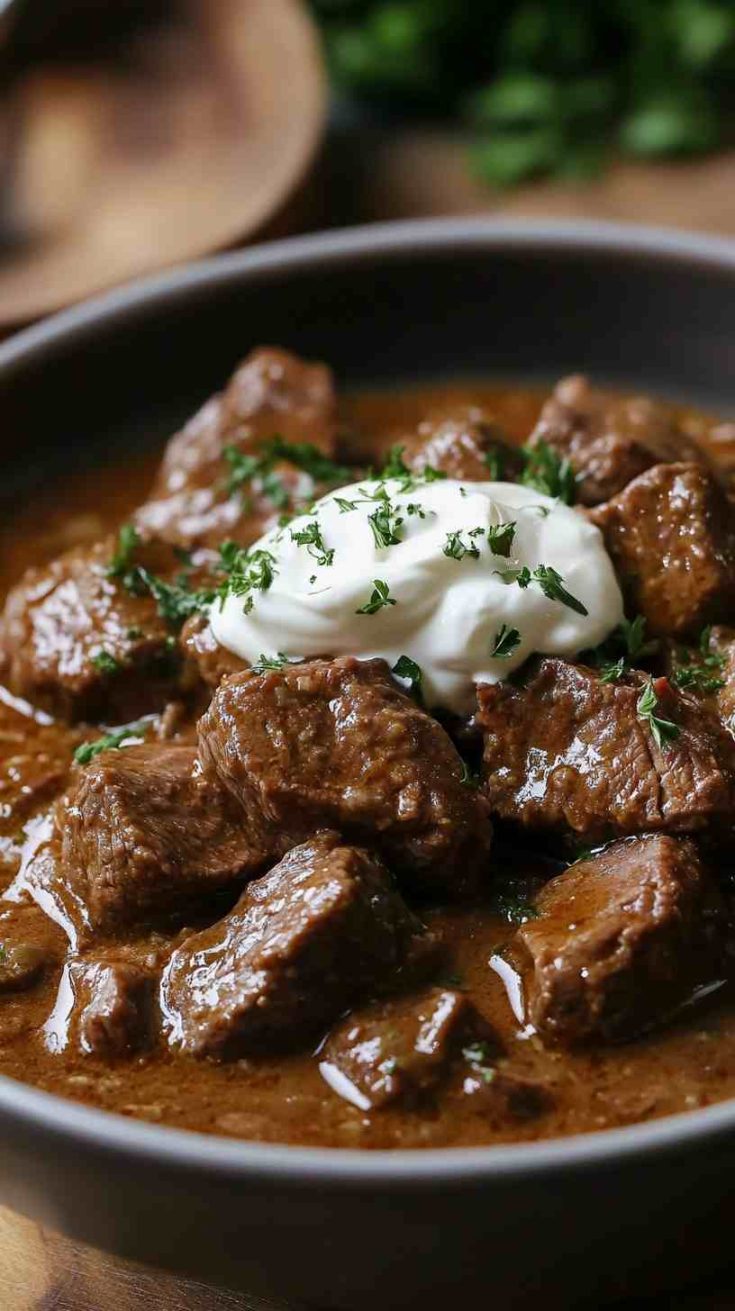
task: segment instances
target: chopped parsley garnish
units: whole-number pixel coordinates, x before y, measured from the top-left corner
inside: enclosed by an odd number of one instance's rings
[[[724,655],[711,648],[711,626],[706,626],[700,635],[699,643],[700,661],[695,661],[691,652],[681,648],[676,650],[674,668],[671,675],[672,682],[681,690],[690,690],[705,694],[716,692],[726,685],[721,675],[727,660]]]
[[[405,492],[419,486],[447,478],[446,472],[427,464],[419,472],[414,472],[407,466],[403,457],[405,446],[397,445],[390,449],[386,462],[380,472],[378,478],[381,483],[390,480],[399,480],[402,484],[399,490]]]
[[[121,579],[126,587],[125,578],[131,566],[136,548],[140,545],[141,539],[137,529],[133,525],[128,523],[121,526],[119,531],[116,549],[108,565],[106,572],[108,577]]]
[[[633,667],[658,651],[659,643],[657,639],[647,639],[646,634],[646,619],[640,615],[631,620],[623,619],[604,641],[594,648],[582,654],[584,661],[600,669],[602,683],[611,683],[619,680]]]
[[[131,589],[137,596],[146,591],[155,599],[159,615],[168,623],[178,629],[189,617],[206,609],[214,600],[216,593],[211,589],[196,590],[189,587],[184,580],[180,579],[174,583],[168,583],[142,566],[135,566]]]
[[[412,479],[412,472],[406,464],[403,458],[405,447],[401,445],[396,445],[390,448],[384,465],[380,473],[380,479],[384,481],[390,479]]]
[[[493,1054],[488,1043],[483,1041],[476,1041],[462,1049],[462,1055],[465,1061],[472,1067],[473,1073],[486,1083],[492,1082],[496,1073],[492,1065]]]
[[[222,453],[230,468],[227,484],[227,492],[232,495],[259,480],[259,488],[278,509],[284,509],[291,504],[291,492],[274,467],[280,462],[285,462],[306,473],[317,482],[335,485],[349,481],[350,470],[337,464],[311,443],[291,443],[277,436],[262,444],[258,454],[243,453],[234,445],[227,446]]]
[[[277,435],[266,445],[273,459],[286,461],[311,476],[316,482],[336,484],[347,482],[353,476],[351,470],[335,462],[312,443],[292,443]]]
[[[334,496],[334,501],[339,507],[341,513],[346,513],[356,510],[359,503],[356,499],[351,501],[345,498]]]
[[[656,713],[659,705],[659,698],[653,684],[653,679],[649,679],[645,685],[638,699],[636,708],[638,718],[649,726],[651,733],[658,748],[662,749],[664,745],[676,739],[680,733],[680,726],[670,720],[664,718]]]
[[[326,548],[318,522],[314,520],[307,524],[305,528],[300,530],[290,530],[291,539],[299,546],[306,546],[309,554],[313,557],[320,566],[325,567],[330,566],[333,562],[335,552],[333,548]]]
[[[253,549],[237,548],[234,552],[228,551],[226,567],[227,577],[220,587],[218,593],[222,604],[228,595],[240,596],[244,597],[243,611],[247,614],[252,610],[254,602],[253,591],[267,591],[272,584],[277,573],[276,560],[271,552],[262,548]]]
[[[374,589],[368,601],[355,612],[358,614],[372,615],[385,607],[397,605],[396,600],[390,596],[390,591],[389,586],[384,580],[374,579]]]
[[[600,682],[604,684],[610,684],[618,681],[624,676],[627,671],[627,663],[625,657],[621,656],[617,661],[604,665],[600,667]]]
[[[583,603],[565,589],[563,577],[551,566],[540,565],[533,571],[532,581],[538,584],[546,597],[552,600],[558,601],[579,614],[585,616],[589,613]]]
[[[459,561],[468,556],[472,558],[479,558],[480,553],[478,548],[473,540],[468,544],[464,542],[459,531],[447,533],[445,543],[442,548],[443,554],[449,558]]]
[[[376,546],[380,549],[399,544],[402,539],[401,530],[404,520],[391,506],[388,500],[367,517]]]
[[[409,682],[411,691],[420,701],[422,698],[422,683],[423,677],[421,667],[407,655],[401,655],[392,668],[392,672],[398,677]]]
[[[503,624],[496,634],[490,653],[492,658],[501,659],[509,658],[514,653],[522,640],[518,630]]]
[[[488,539],[490,548],[493,554],[506,558],[510,556],[511,549],[515,535],[516,525],[515,521],[510,521],[491,526],[488,530]]]
[[[532,571],[527,566],[517,569],[498,570],[494,571],[506,584],[516,583],[523,591],[533,583],[537,584],[547,598],[561,603],[581,615],[586,616],[589,612],[582,602],[566,589],[563,578],[553,567],[541,564]]]
[[[111,653],[104,649],[102,649],[92,656],[92,663],[100,672],[112,674],[116,673],[120,667],[120,663]]]
[[[575,501],[575,475],[568,459],[561,457],[544,441],[540,440],[532,446],[526,446],[520,449],[525,465],[519,480],[522,484],[570,505]]]
[[[484,453],[483,461],[489,472],[491,481],[501,481],[503,478],[505,461],[504,454],[499,447],[493,446]]]
[[[125,746],[134,744],[143,738],[148,727],[147,723],[139,723],[129,725],[112,733],[107,734],[91,742],[84,743],[75,750],[73,758],[78,765],[86,765],[98,755],[108,750],[119,749]]]
[[[260,674],[270,670],[279,670],[289,663],[298,663],[293,661],[287,656],[278,651],[274,656],[268,656],[262,653],[259,656],[257,661],[251,665],[251,670],[253,673]]]

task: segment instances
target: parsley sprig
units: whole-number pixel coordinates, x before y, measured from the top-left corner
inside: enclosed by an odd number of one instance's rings
[[[393,675],[409,683],[411,692],[421,703],[423,700],[423,674],[419,665],[405,654],[400,656],[392,668]]]
[[[551,566],[540,564],[532,572],[528,566],[493,571],[507,584],[515,583],[523,590],[536,583],[547,598],[563,604],[584,617],[589,613],[585,605],[566,589],[562,576]]]
[[[682,648],[676,648],[674,659],[674,666],[671,676],[672,682],[681,690],[688,690],[705,694],[716,692],[725,686],[725,681],[721,676],[726,663],[726,656],[711,648],[711,625],[702,630],[699,640],[699,661],[694,660],[692,653]]]
[[[386,607],[397,605],[396,599],[390,596],[390,591],[389,586],[384,580],[376,579],[373,582],[374,589],[368,601],[354,613],[359,614],[371,615]]]
[[[532,446],[524,446],[521,450],[524,466],[519,480],[522,484],[570,505],[574,503],[576,483],[574,472],[568,459],[561,457],[542,439]]]
[[[290,529],[290,537],[297,545],[306,547],[309,554],[321,567],[327,567],[332,565],[335,553],[334,548],[326,548],[318,520],[313,520],[302,529],[298,530]]]
[[[521,636],[518,630],[503,623],[495,636],[493,645],[490,652],[491,658],[500,659],[510,658],[520,644]]]
[[[653,680],[649,679],[643,688],[637,702],[636,710],[638,718],[647,724],[658,748],[662,749],[665,745],[675,740],[680,735],[680,726],[658,714],[659,698],[654,686]]]
[[[248,488],[261,491],[279,509],[285,509],[292,504],[292,495],[276,467],[281,462],[289,464],[309,475],[316,483],[332,485],[348,482],[351,475],[349,470],[333,461],[317,447],[309,443],[292,443],[279,436],[275,436],[262,444],[257,453],[243,453],[235,444],[225,447],[223,454],[229,468],[226,491],[232,496]]]
[[[84,766],[103,752],[139,743],[144,740],[145,734],[150,725],[144,721],[128,725],[116,731],[102,736],[94,741],[81,744],[75,751],[73,758],[76,764]]]

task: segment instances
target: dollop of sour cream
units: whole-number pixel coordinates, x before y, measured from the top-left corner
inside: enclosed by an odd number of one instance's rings
[[[251,664],[283,655],[290,659],[351,654],[360,658],[381,657],[392,667],[404,656],[420,667],[425,703],[462,714],[472,710],[475,683],[503,681],[534,652],[570,657],[601,642],[623,618],[622,596],[600,532],[581,513],[528,487],[501,482],[476,483],[418,477],[362,481],[328,493],[307,512],[261,537],[250,550],[255,584],[214,603],[209,619],[217,642]]]

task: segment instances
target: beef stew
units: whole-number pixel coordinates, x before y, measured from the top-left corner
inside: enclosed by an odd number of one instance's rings
[[[707,447],[708,420],[645,398],[615,397],[580,378],[565,380],[548,400],[542,390],[472,384],[336,397],[330,371],[272,349],[253,354],[158,459],[67,480],[2,527],[2,583],[8,594],[0,630],[0,1071],[57,1093],[143,1119],[253,1140],[364,1148],[474,1145],[582,1132],[680,1111],[735,1095],[735,1045],[730,878],[735,750],[732,734],[731,643],[725,624],[735,624],[734,521],[721,445]],[[302,660],[297,650],[248,661],[214,640],[208,616],[234,578],[245,606],[252,595],[252,544],[323,495],[367,479],[370,464],[413,489],[432,482],[521,484],[599,526],[625,598],[626,618],[592,649],[532,654],[500,681],[480,683],[472,712],[432,703],[410,650],[396,663],[328,649]],[[508,582],[528,599],[583,603],[554,570],[527,580],[519,568]],[[402,531],[384,493],[370,510],[381,551]],[[478,558],[474,532],[449,534],[445,553],[458,571]],[[491,550],[511,565],[509,523],[492,525]],[[312,528],[302,545],[320,570],[329,550]],[[503,624],[493,653],[501,665],[516,631]],[[379,580],[363,612],[390,611]]]

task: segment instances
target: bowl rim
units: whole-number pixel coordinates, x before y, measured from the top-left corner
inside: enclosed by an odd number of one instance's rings
[[[650,1122],[536,1142],[459,1148],[375,1149],[320,1148],[249,1142],[135,1120],[118,1113],[95,1109],[0,1074],[0,1116],[21,1128],[41,1132],[45,1138],[94,1150],[98,1154],[226,1178],[300,1187],[325,1186],[346,1189],[391,1185],[430,1190],[440,1183],[458,1185],[591,1170],[634,1160],[638,1163],[731,1138],[735,1129],[735,1099]],[[186,300],[192,293],[215,289],[233,280],[257,281],[321,267],[328,271],[341,265],[416,255],[486,252],[600,254],[625,260],[645,258],[735,275],[735,239],[619,223],[523,221],[478,217],[399,221],[331,231],[273,242],[243,251],[230,252],[139,279],[56,314],[0,343],[0,380],[11,380],[27,364],[39,365],[59,346],[74,346],[101,326],[127,322],[152,307],[160,310]]]

